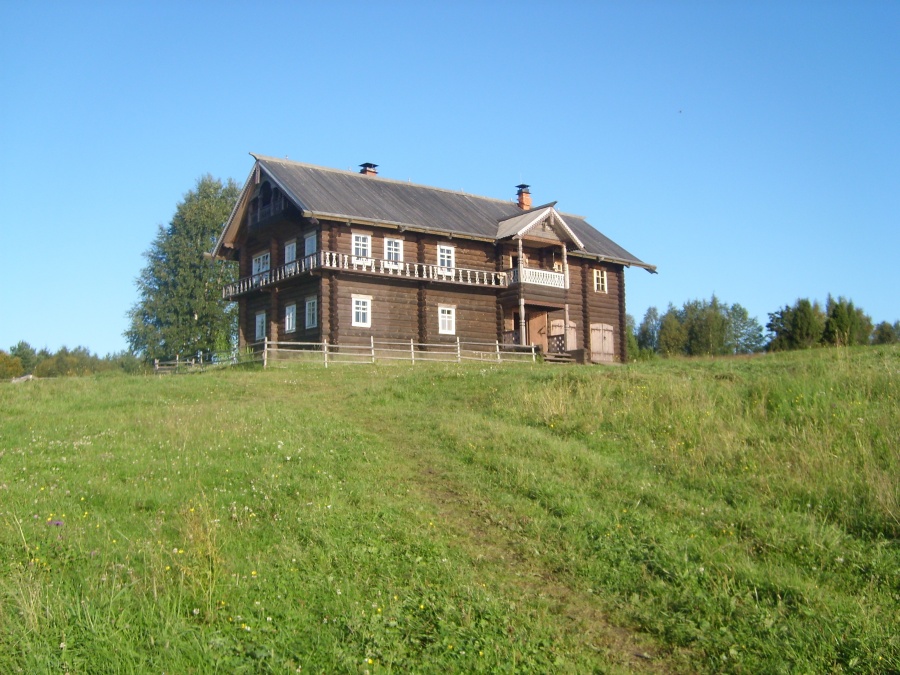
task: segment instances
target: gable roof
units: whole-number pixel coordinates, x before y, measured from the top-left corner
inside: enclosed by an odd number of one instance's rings
[[[500,221],[496,236],[498,240],[511,237],[522,237],[532,231],[539,225],[546,227],[552,232],[559,241],[566,239],[575,244],[577,248],[583,250],[584,245],[571,229],[554,207],[556,202],[541,207],[537,207]],[[547,238],[546,234],[535,234],[540,238]]]
[[[212,253],[218,256],[228,241],[233,241],[247,206],[257,172],[265,173],[301,211],[305,217],[365,222],[494,241],[511,227],[510,221],[547,208],[543,206],[524,213],[514,202],[479,196],[347,171],[322,167],[250,153],[256,163]],[[573,240],[582,244],[579,253],[628,266],[635,265],[655,273],[655,267],[641,261],[588,224],[582,217],[568,214],[560,214],[549,205]]]

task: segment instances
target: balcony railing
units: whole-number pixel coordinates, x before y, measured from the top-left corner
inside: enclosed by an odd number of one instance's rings
[[[483,287],[508,287],[509,278],[506,272],[460,268],[450,268],[437,265],[374,259],[327,251],[320,251],[304,258],[239,280],[223,287],[223,298],[230,299],[256,289],[267,287],[292,277],[307,273],[315,269],[327,269],[353,271],[376,275],[433,281]]]
[[[251,210],[249,214],[249,221],[251,225],[256,225],[274,215],[283,212],[287,207],[289,202],[284,196],[280,195],[274,195],[269,203],[264,205],[259,205],[255,210]]]
[[[566,282],[566,274],[543,269],[524,267],[521,270],[521,283],[538,285],[564,289],[567,287]],[[511,285],[520,283],[520,268],[513,268],[508,271]]]

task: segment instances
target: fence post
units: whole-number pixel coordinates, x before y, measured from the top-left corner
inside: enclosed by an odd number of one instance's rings
[[[501,361],[500,343],[499,340],[496,340],[496,348],[497,360],[499,364]]]
[[[415,352],[413,339],[411,337],[410,342],[410,344],[411,362],[413,366],[415,363]]]
[[[375,355],[374,335],[372,335],[371,337],[370,335],[371,351],[371,355],[372,363],[374,364],[376,360]]]
[[[154,359],[154,373],[157,374],[158,374],[159,370],[159,359]]]
[[[263,356],[262,361],[264,370],[267,366],[268,354],[267,355],[268,349],[268,339],[265,335],[263,342]]]
[[[460,340],[459,336],[456,336],[457,356],[457,363],[461,363],[461,347]]]
[[[327,338],[323,338],[323,345],[324,365],[326,369],[328,366],[328,343]]]
[[[532,358],[534,364],[536,361],[536,352],[534,343],[532,343],[531,346]]]

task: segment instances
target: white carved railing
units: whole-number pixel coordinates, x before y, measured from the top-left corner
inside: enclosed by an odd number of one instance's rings
[[[521,270],[521,283],[532,284],[557,288],[566,289],[566,278],[564,273],[541,269],[524,267]],[[509,269],[510,283],[515,284],[520,282],[520,268]]]
[[[507,273],[488,270],[480,270],[464,268],[450,268],[437,265],[374,259],[327,251],[320,251],[297,261],[292,262],[277,268],[244,278],[223,287],[223,297],[229,299],[255,289],[265,287],[318,268],[364,272],[379,275],[453,283],[475,286],[508,287],[509,279]]]

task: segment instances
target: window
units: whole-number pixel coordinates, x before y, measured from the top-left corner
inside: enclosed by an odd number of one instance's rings
[[[264,252],[266,253],[259,254],[253,257],[252,262],[252,275],[262,274],[270,269],[270,252]]]
[[[385,250],[384,257],[387,262],[386,267],[395,268],[400,268],[400,264],[403,260],[403,240],[389,238],[385,238],[384,243]]]
[[[311,296],[306,298],[305,303],[305,327],[308,329],[317,327],[317,296]]]
[[[371,296],[356,295],[352,295],[352,325],[355,327],[371,327]]]
[[[290,240],[284,244],[284,263],[287,264],[294,262],[296,259],[296,255],[297,247],[296,240]]]
[[[599,270],[594,269],[593,274],[594,292],[607,293],[608,291],[608,287],[607,270],[603,269]]]
[[[317,236],[315,232],[305,236],[304,241],[304,256],[309,256],[314,254],[317,250]]]
[[[454,274],[453,268],[455,268],[455,251],[454,247],[445,245],[438,245],[438,264],[439,268],[438,272],[442,274]]]
[[[455,334],[455,306],[445,305],[439,305],[439,333],[452,335]]]
[[[296,304],[291,304],[285,307],[285,328],[284,326],[285,333],[291,333],[296,331]]]
[[[256,312],[255,319],[255,341],[263,340],[266,336],[266,311]]]
[[[372,239],[371,235],[365,234],[353,234],[353,264],[356,265],[363,264],[363,265],[371,263],[372,253]]]

